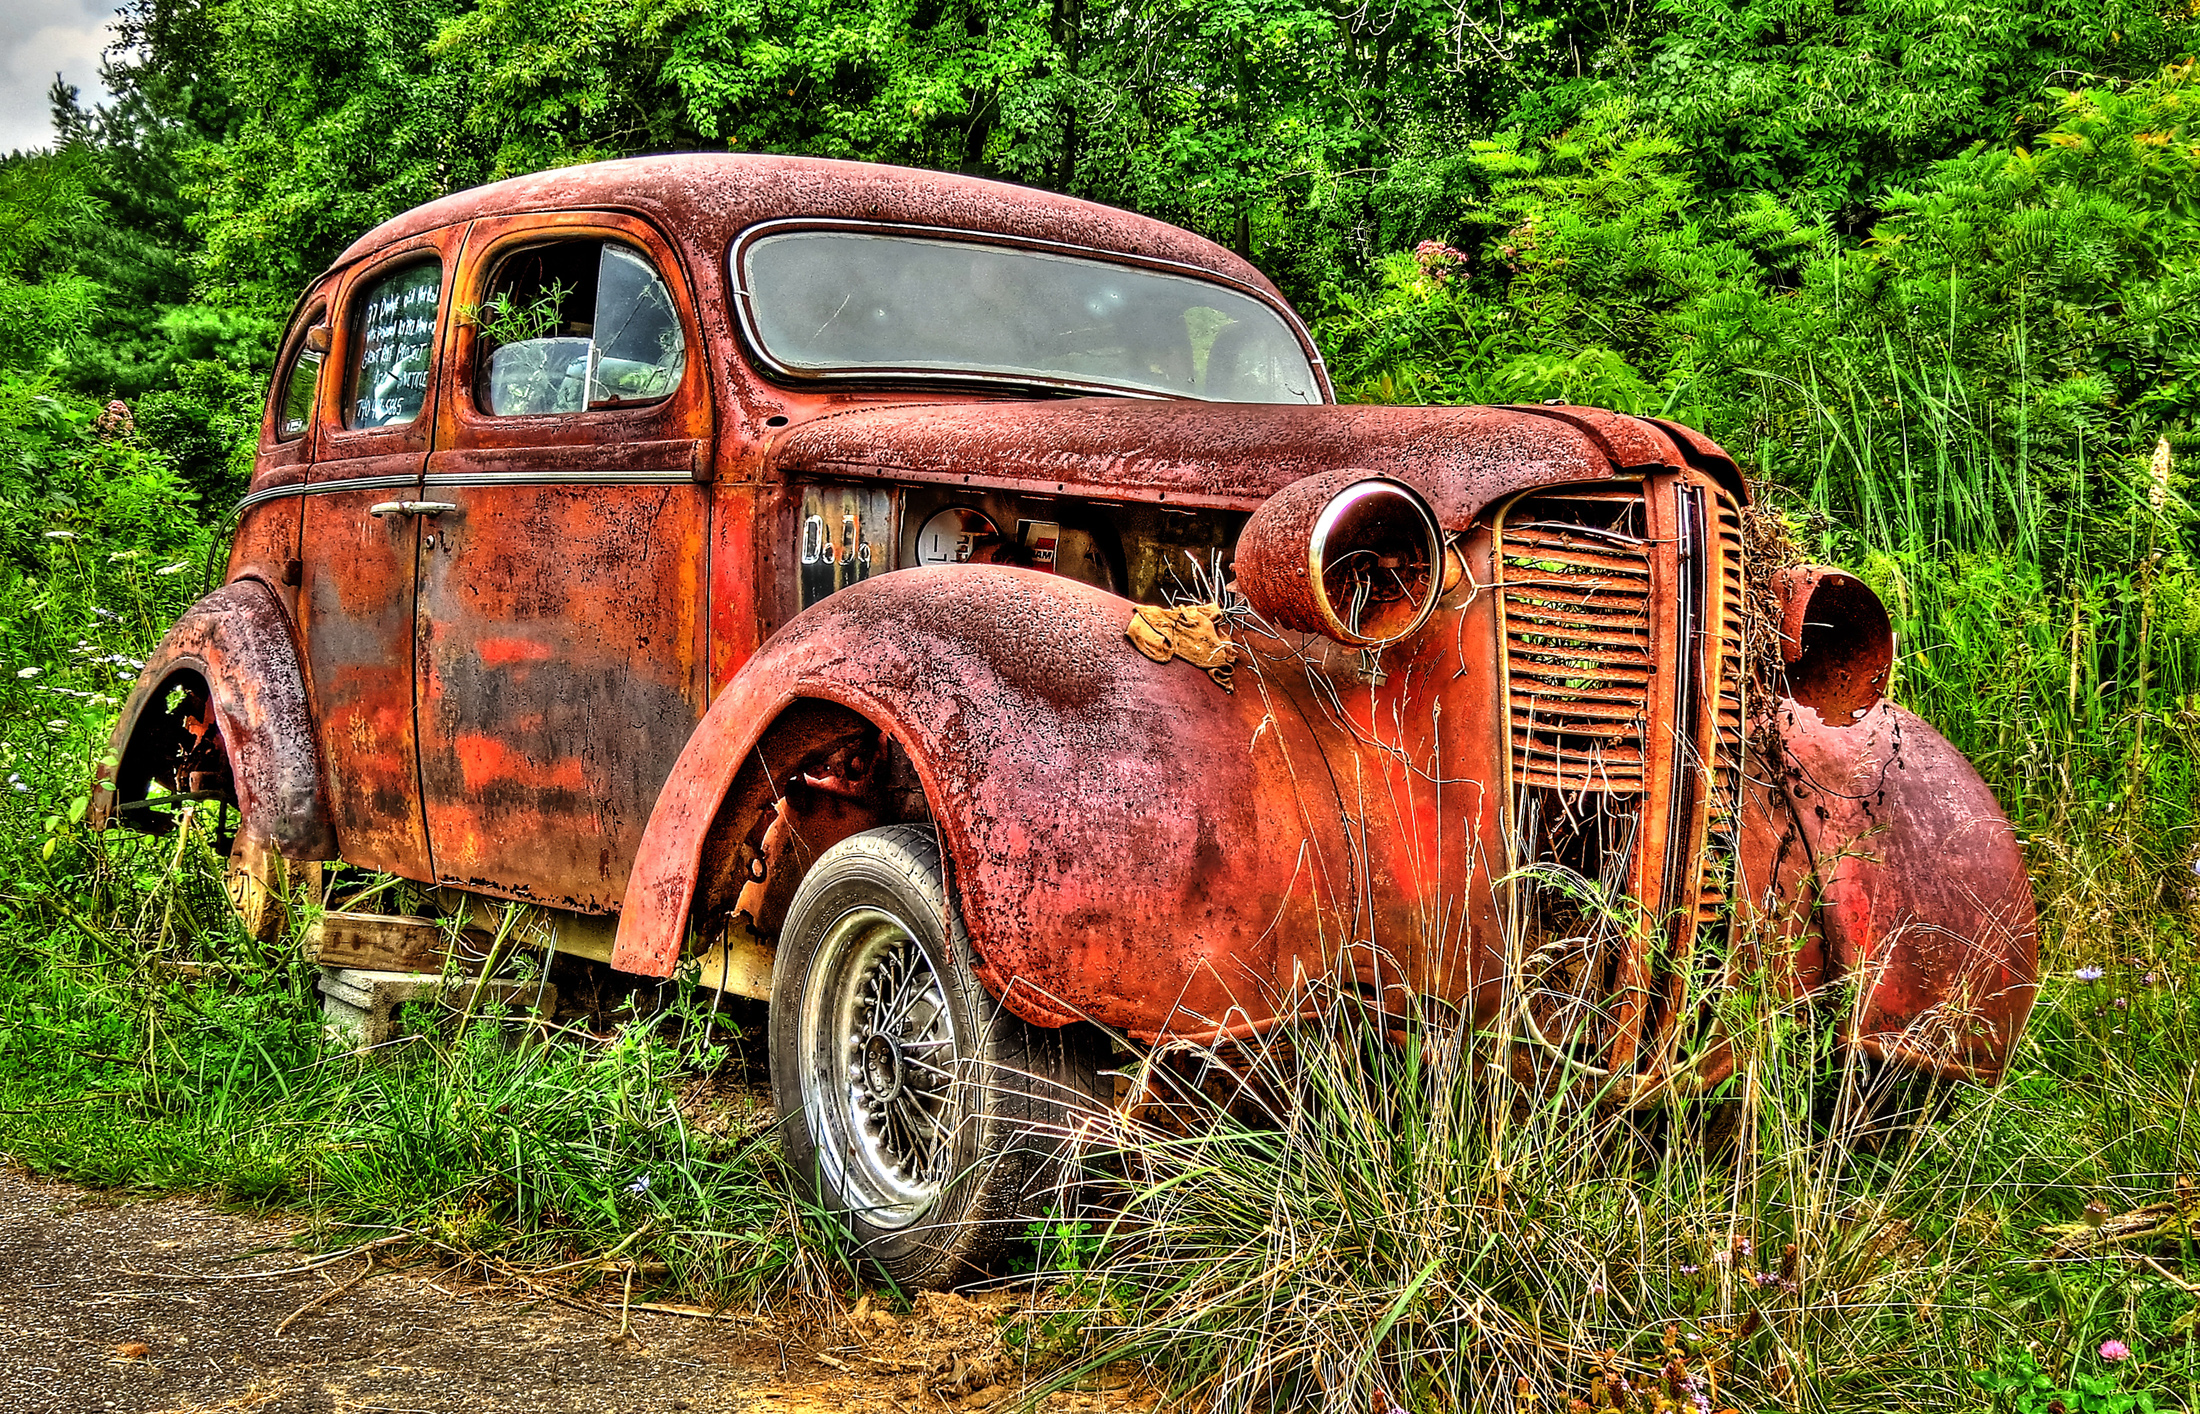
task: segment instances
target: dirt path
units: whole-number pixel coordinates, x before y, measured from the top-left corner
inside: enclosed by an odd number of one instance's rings
[[[625,1414],[646,1411],[892,1411],[896,1414],[1004,1407],[1017,1382],[993,1335],[993,1310],[954,1298],[924,1298],[914,1315],[897,1319],[867,1311],[821,1342],[782,1328],[634,1312],[630,1340],[616,1340],[619,1321],[548,1301],[460,1283],[426,1265],[356,1280],[368,1264],[359,1257],[308,1272],[286,1225],[229,1214],[194,1199],[118,1204],[76,1188],[0,1170],[0,1351],[0,1410],[15,1414],[210,1414],[215,1411],[310,1414]],[[1048,1414],[1149,1410],[1152,1394],[1118,1376],[1091,1393],[1056,1395],[1044,1404]]]

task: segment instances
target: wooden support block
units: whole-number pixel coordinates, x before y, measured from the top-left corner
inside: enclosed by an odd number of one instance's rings
[[[476,982],[468,980],[447,981],[438,973],[323,967],[320,973],[324,1020],[330,1036],[349,1049],[372,1049],[400,1036],[399,1008],[409,1002],[437,999],[452,1012],[477,1012],[482,1002],[493,1001],[533,1015],[538,1028],[547,1026],[556,1013],[559,994],[546,980]]]
[[[390,972],[441,973],[447,952],[444,930],[434,921],[416,917],[376,915],[330,911],[307,931],[305,946],[308,959],[324,967]]]

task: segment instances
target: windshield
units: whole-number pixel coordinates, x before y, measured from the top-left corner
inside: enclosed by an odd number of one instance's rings
[[[884,234],[812,230],[767,236],[748,245],[740,258],[753,335],[765,356],[795,374],[928,372],[1071,382],[1229,402],[1319,403],[1320,385],[1293,331],[1273,309],[1251,298],[1204,281],[1076,257],[972,243]]]

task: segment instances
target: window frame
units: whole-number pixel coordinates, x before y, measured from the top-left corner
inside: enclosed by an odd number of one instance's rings
[[[1248,282],[1189,263],[1063,242],[917,224],[859,219],[796,216],[768,219],[741,229],[728,245],[727,272],[741,343],[753,366],[775,383],[800,388],[852,384],[940,383],[1043,390],[1078,395],[1101,395],[1159,401],[1207,402],[1191,395],[1070,377],[916,368],[871,368],[823,371],[793,368],[771,357],[757,329],[743,262],[749,248],[765,238],[803,231],[822,231],[956,242],[1066,257],[1186,278],[1247,298],[1275,313],[1298,343],[1312,371],[1321,401],[1313,404],[1273,403],[1273,407],[1332,405],[1336,398],[1327,368],[1305,324],[1286,302]]]
[[[292,445],[311,435],[322,416],[323,377],[335,350],[335,331],[328,317],[329,305],[325,298],[317,298],[305,313],[294,321],[276,365],[276,375],[271,381],[268,412],[268,434],[264,444],[271,448]],[[284,414],[288,404],[289,385],[300,360],[308,355],[307,340],[314,328],[330,325],[329,347],[313,355],[321,360],[320,372],[316,376],[312,405],[304,426],[294,432],[286,432]]]

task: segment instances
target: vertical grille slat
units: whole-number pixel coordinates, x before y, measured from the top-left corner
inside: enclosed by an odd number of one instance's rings
[[[1698,892],[1696,916],[1700,927],[1715,924],[1727,912],[1728,882],[1736,850],[1738,795],[1745,740],[1743,681],[1745,657],[1743,634],[1743,538],[1739,510],[1726,495],[1717,495],[1715,501],[1721,567],[1718,582],[1720,597],[1715,648],[1716,717],[1714,735],[1715,758],[1711,764],[1705,861]]]

